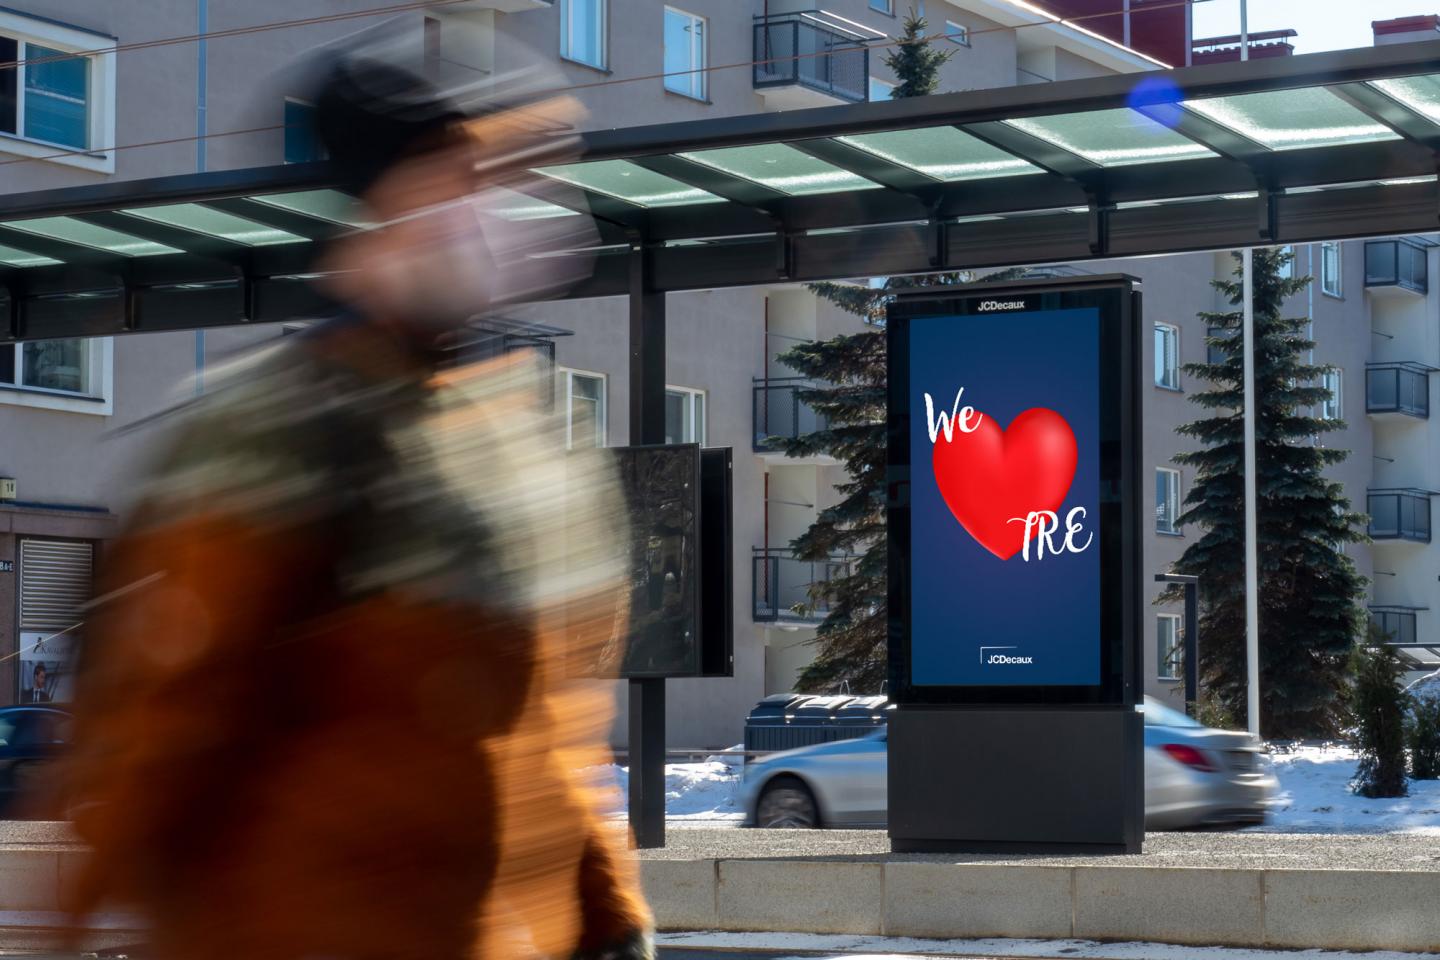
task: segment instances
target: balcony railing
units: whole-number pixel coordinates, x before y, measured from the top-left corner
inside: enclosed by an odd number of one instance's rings
[[[827,419],[800,399],[800,392],[816,387],[815,382],[805,378],[784,378],[755,379],[753,387],[753,412],[754,450],[761,453],[782,451],[779,440],[797,438],[827,427]]]
[[[813,599],[810,592],[813,585],[826,582],[849,573],[856,558],[840,557],[819,561],[798,560],[789,551],[755,548],[752,560],[752,582],[755,622],[773,622],[781,619],[817,623],[822,621],[829,612],[828,601]]]
[[[1406,540],[1429,543],[1431,538],[1430,495],[1426,491],[1413,489],[1388,489],[1384,490],[1371,490],[1368,495],[1368,511],[1370,515],[1369,534],[1374,540]]]
[[[793,85],[803,86],[852,103],[868,100],[869,51],[864,38],[824,19],[820,10],[756,17],[754,27],[754,64],[753,84],[756,89]]]
[[[1377,606],[1371,608],[1370,614],[1372,623],[1384,636],[1388,643],[1400,645],[1412,645],[1416,643],[1417,629],[1417,616],[1414,610],[1398,607],[1385,607]]]
[[[1367,413],[1399,413],[1419,418],[1428,418],[1429,406],[1428,367],[1413,363],[1383,363],[1366,365]]]
[[[1428,263],[1427,248],[1413,241],[1402,239],[1365,242],[1366,287],[1396,286],[1424,295],[1428,290]]]

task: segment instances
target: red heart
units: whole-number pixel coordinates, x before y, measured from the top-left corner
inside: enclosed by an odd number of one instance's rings
[[[1002,560],[1007,560],[1025,547],[1026,518],[1031,511],[1059,511],[1073,481],[1078,459],[1078,446],[1073,430],[1061,415],[1047,408],[1032,408],[1019,414],[1004,431],[992,417],[984,416],[972,433],[961,432],[957,426],[950,441],[938,433],[933,449],[933,469],[937,485],[952,514],[975,540]]]

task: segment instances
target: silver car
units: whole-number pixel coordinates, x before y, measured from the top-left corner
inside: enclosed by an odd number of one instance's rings
[[[1145,783],[1146,829],[1157,830],[1264,823],[1278,786],[1261,745],[1248,734],[1207,728],[1156,699],[1145,698]],[[887,816],[887,730],[883,728],[864,738],[831,742],[770,755],[752,762],[745,767],[741,794],[747,825],[769,827],[885,827]]]

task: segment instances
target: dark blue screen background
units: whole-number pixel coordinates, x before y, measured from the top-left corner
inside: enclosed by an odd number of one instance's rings
[[[1099,488],[1099,310],[1088,308],[1024,313],[915,318],[910,321],[911,499],[912,589],[911,683],[929,686],[1095,685],[1101,683]],[[1003,562],[974,540],[949,511],[935,483],[923,396],[929,392],[937,410],[949,412],[958,387],[965,390],[962,402],[1007,428],[1016,415],[1035,406],[1052,409],[1067,419],[1079,443],[1076,475],[1059,514],[1061,527],[1054,539],[1057,548],[1063,538],[1065,514],[1078,505],[1087,508],[1078,544],[1093,532],[1095,538],[1084,552],[1054,554],[1037,561],[1033,541],[1029,563],[1019,553]],[[998,654],[1034,657],[1033,665],[982,664],[981,646],[1013,647]]]

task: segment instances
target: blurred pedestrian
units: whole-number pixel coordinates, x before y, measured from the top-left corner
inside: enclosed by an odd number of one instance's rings
[[[565,659],[611,646],[625,630],[623,499],[599,455],[565,457],[562,433],[534,401],[535,369],[513,356],[448,367],[444,341],[472,316],[497,304],[550,293],[579,277],[581,260],[527,255],[557,245],[552,228],[498,217],[496,191],[535,164],[573,158],[576,105],[562,97],[514,99],[467,113],[414,73],[352,49],[327,56],[313,94],[316,131],[343,186],[362,198],[375,227],[334,240],[317,269],[342,313],[215,377],[145,482],[129,530],[109,553],[76,678],[75,753],[66,778],[78,832],[95,851],[69,895],[77,918],[105,903],[141,910],[157,960],[186,960],[219,954],[239,960],[440,960],[523,955],[637,960],[650,956],[650,924],[624,833],[605,819],[606,799],[583,771],[607,762],[608,696],[565,677]]]

